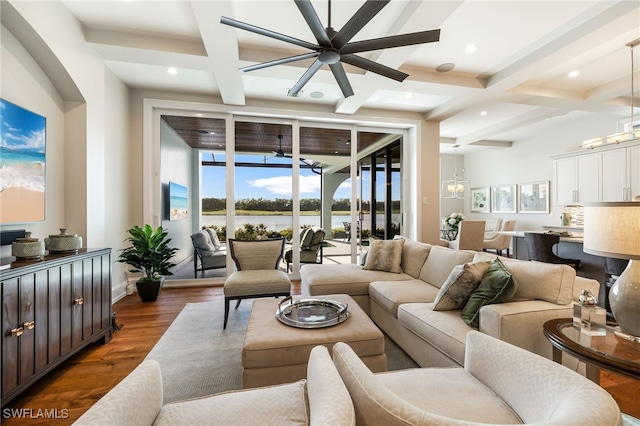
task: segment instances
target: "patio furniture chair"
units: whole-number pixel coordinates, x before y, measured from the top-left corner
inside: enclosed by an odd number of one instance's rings
[[[282,259],[285,243],[284,237],[261,240],[243,240],[229,239],[228,244],[231,255],[236,265],[237,270],[228,276],[224,284],[225,308],[223,329],[226,329],[229,312],[229,305],[231,300],[237,300],[235,309],[239,307],[241,300],[251,298],[289,296],[291,292],[291,283],[287,274],[279,269],[279,265]]]
[[[191,238],[194,249],[193,261],[194,269],[194,278],[198,278],[198,271],[202,272],[200,277],[204,277],[205,270],[217,269],[226,267],[226,248],[220,242],[214,229],[207,228],[199,231],[191,235]]]
[[[325,233],[320,227],[307,227],[300,235],[300,263],[323,263],[323,245]],[[285,260],[287,267],[287,272],[290,272],[293,255],[291,248],[285,252]]]

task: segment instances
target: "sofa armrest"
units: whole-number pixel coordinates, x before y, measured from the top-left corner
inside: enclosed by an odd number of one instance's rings
[[[159,364],[152,360],[144,361],[78,419],[73,425],[103,425],[107,426],[152,425],[162,407],[163,401],[163,394],[161,374]]]
[[[307,391],[310,415],[310,425],[355,425],[355,413],[352,401],[348,391],[326,347],[322,346],[316,346],[311,350],[307,371]]]
[[[552,348],[550,343],[543,334],[543,326],[546,321],[557,318],[571,318],[573,313],[573,304],[559,305],[544,301],[534,300],[487,305],[481,308],[480,315],[480,324],[479,331],[550,359],[552,359]]]

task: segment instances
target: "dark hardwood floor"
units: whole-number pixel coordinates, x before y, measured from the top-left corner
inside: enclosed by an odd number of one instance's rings
[[[141,303],[137,295],[128,296],[114,305],[113,309],[116,314],[118,324],[124,325],[120,331],[116,331],[111,342],[105,345],[94,344],[77,354],[29,389],[3,409],[2,423],[7,426],[20,425],[69,425],[135,368],[144,358],[187,303],[211,301],[220,301],[220,316],[223,311],[223,296],[221,287],[195,287],[191,288],[164,288],[156,303]],[[603,372],[601,376],[601,385],[612,394],[624,412],[640,418],[640,382]],[[9,418],[7,409],[13,409],[15,414],[22,414],[24,418]],[[54,419],[46,418],[42,409],[59,418]],[[294,286],[294,294],[299,294],[300,289],[298,281]]]

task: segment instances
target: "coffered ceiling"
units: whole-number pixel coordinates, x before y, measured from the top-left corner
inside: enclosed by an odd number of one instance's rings
[[[293,0],[165,0],[127,0],[91,1],[61,0],[82,25],[86,39],[104,59],[107,66],[130,87],[202,94],[220,98],[222,103],[233,106],[285,102],[292,108],[317,108],[343,116],[371,110],[394,110],[416,112],[424,119],[440,121],[442,140],[468,147],[506,142],[526,136],[538,122],[571,114],[613,114],[622,118],[630,116],[630,49],[624,45],[640,37],[640,0],[581,0],[548,1],[508,0],[500,1],[468,0],[415,1],[393,0],[354,37],[353,41],[441,28],[440,42],[365,53],[361,55],[411,75],[402,83],[351,67],[345,67],[355,95],[344,99],[329,69],[320,69],[297,98],[287,97],[287,92],[303,74],[309,62],[295,62],[246,73],[239,71],[240,67],[308,52],[303,48],[220,24],[222,15],[304,40],[315,41]],[[332,4],[332,26],[339,30],[364,2],[360,0],[334,0]],[[327,0],[311,0],[322,23],[327,25]],[[640,82],[640,60],[635,70]],[[170,66],[176,70],[174,74],[167,73]]]

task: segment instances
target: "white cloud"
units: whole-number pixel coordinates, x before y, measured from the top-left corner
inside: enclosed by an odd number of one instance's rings
[[[277,176],[273,177],[251,180],[247,181],[249,186],[255,188],[261,188],[273,194],[281,196],[287,196],[291,197],[292,193],[292,176]],[[300,186],[300,194],[309,194],[318,193],[320,189],[320,177],[315,175],[313,176],[300,176],[299,184]]]

